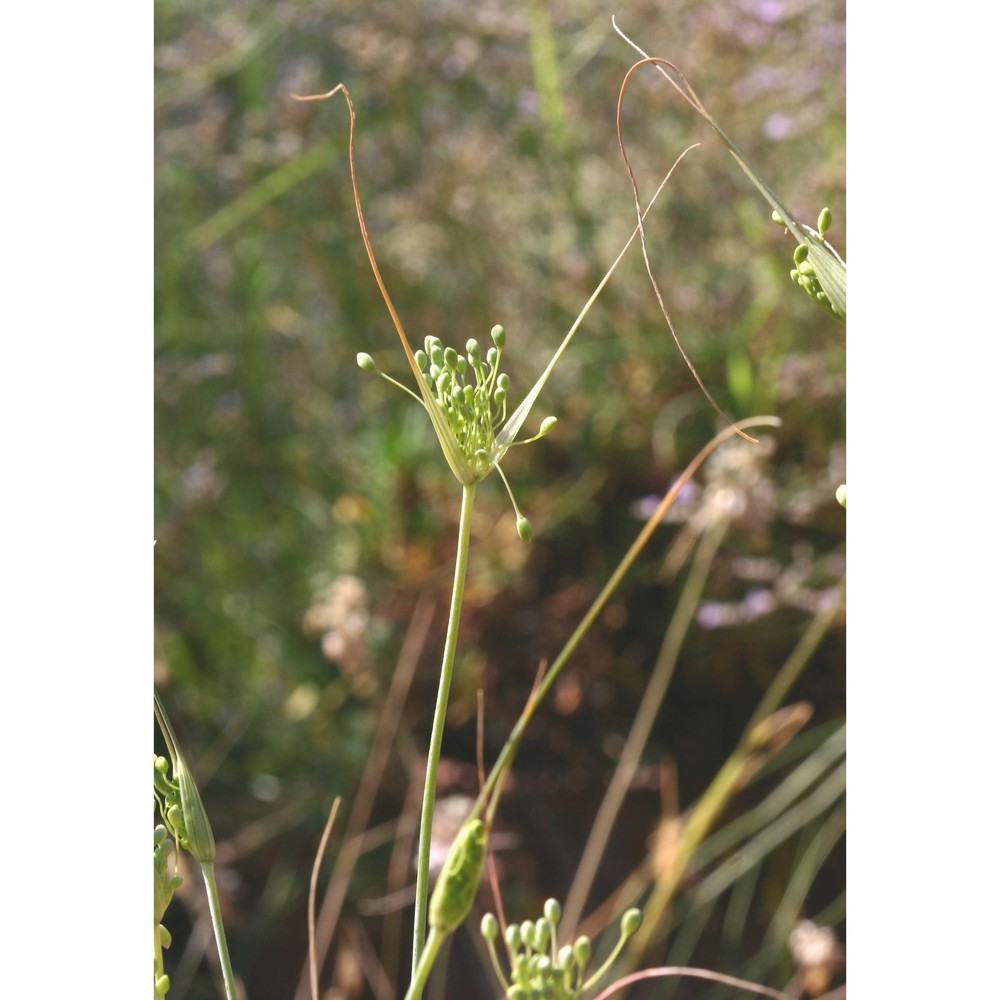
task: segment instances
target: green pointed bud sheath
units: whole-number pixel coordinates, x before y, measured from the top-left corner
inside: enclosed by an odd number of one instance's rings
[[[555,428],[558,419],[554,416],[549,416],[544,418],[540,426],[539,433],[539,438],[548,434]]]
[[[444,934],[450,934],[462,924],[472,905],[480,880],[484,863],[487,838],[486,828],[481,820],[475,819],[464,824],[451,847],[431,898],[429,910],[429,921],[432,928]]]
[[[504,348],[506,336],[504,328],[498,324],[493,327],[491,331],[491,338],[494,344],[499,349]]]
[[[214,862],[216,846],[210,824],[192,775],[186,765],[179,760],[177,777],[180,790],[181,805],[187,842],[184,846],[201,863]]]
[[[796,265],[800,265],[807,259],[809,248],[805,243],[797,245],[793,254],[793,259]]]
[[[496,940],[499,935],[499,924],[497,918],[491,913],[486,913],[482,919],[481,924],[481,933],[485,940],[492,942]]]
[[[642,922],[642,914],[640,910],[636,908],[632,908],[625,912],[622,917],[620,925],[621,933],[624,938],[628,938],[634,935],[638,930]]]
[[[533,529],[528,519],[522,515],[518,515],[516,529],[518,534],[522,541],[526,542],[530,542],[533,536]]]
[[[554,926],[557,926],[561,918],[562,914],[561,906],[555,898],[548,898],[545,903],[543,911],[546,919]]]
[[[357,354],[357,364],[362,370],[373,373],[377,372],[378,369],[372,357],[366,353],[362,352]]]
[[[831,211],[828,207],[824,207],[819,214],[817,225],[817,230],[822,238],[829,228],[832,223],[832,215]]]

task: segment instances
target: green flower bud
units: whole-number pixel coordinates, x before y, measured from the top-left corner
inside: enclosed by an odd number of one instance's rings
[[[425,371],[429,362],[428,355],[421,349],[419,349],[415,352],[414,357],[421,372]]]
[[[513,985],[507,989],[506,994],[507,1000],[529,1000],[529,993],[521,985]]]
[[[378,370],[373,358],[367,353],[362,352],[357,354],[357,365],[363,370],[369,372],[377,372]]]
[[[631,908],[624,913],[621,919],[620,927],[622,936],[626,938],[630,937],[636,933],[641,925],[642,921],[642,914],[640,910],[636,908]]]
[[[481,923],[481,933],[485,940],[492,942],[496,940],[499,934],[499,924],[496,916],[491,913],[486,913],[483,917]]]
[[[458,355],[454,348],[448,347],[444,351],[444,363],[447,368],[453,370],[457,368]]]
[[[824,207],[819,214],[817,225],[817,230],[822,238],[829,228],[832,222],[832,215],[831,211],[828,207]]]
[[[504,328],[500,325],[495,325],[491,331],[491,338],[493,342],[498,349],[502,349],[504,347],[506,338]]]
[[[493,398],[495,403],[498,407],[502,406],[506,399],[507,395],[507,390],[502,388],[496,388]]]
[[[557,418],[554,416],[545,417],[540,425],[539,436],[544,436],[551,432],[555,427],[557,423]]]
[[[793,260],[797,265],[801,265],[807,258],[809,249],[807,244],[799,244],[795,249],[793,256]]]
[[[774,210],[771,214],[771,217],[774,222],[780,225],[784,225],[784,221],[778,211]]]
[[[527,949],[531,950],[535,950],[535,938],[534,934],[535,926],[531,920],[523,920],[520,926],[521,939]]]
[[[558,925],[560,919],[562,914],[560,903],[554,898],[548,898],[545,903],[543,911],[546,919],[553,925]]]
[[[815,270],[813,264],[807,259],[805,259],[799,263],[798,268],[800,273],[811,277],[815,275]]]
[[[533,530],[529,520],[523,515],[518,515],[516,528],[518,534],[522,541],[526,542],[530,542],[533,536]]]
[[[172,941],[172,936],[166,927],[161,924],[158,927],[158,931],[161,944],[163,948],[168,949],[170,948]]]
[[[480,819],[465,822],[451,847],[431,898],[429,910],[429,919],[431,927],[446,934],[453,932],[464,920],[472,905],[479,883],[485,858],[487,835],[485,826]]]
[[[481,359],[480,348],[478,342],[474,339],[470,338],[467,342],[466,347],[469,363],[475,367],[480,363]]]
[[[163,974],[154,981],[154,989],[157,994],[165,996],[169,992],[170,986],[170,980],[168,975]]]
[[[516,957],[512,966],[512,977],[516,982],[527,985],[530,981],[530,968],[528,955],[522,951]]]
[[[847,491],[846,484],[842,484],[837,488],[835,496],[838,503],[846,510],[846,501]]]
[[[499,353],[495,347],[491,347],[488,351],[486,360],[488,365],[491,369],[495,367],[499,357]]]
[[[560,948],[558,952],[558,965],[564,969],[568,969],[573,961],[574,953],[572,946],[567,944]]]
[[[576,941],[573,946],[573,953],[578,965],[582,968],[586,966],[590,959],[591,955],[591,940],[585,935],[581,935]]]
[[[534,925],[534,946],[537,951],[543,951],[547,948],[549,939],[549,925],[544,918],[538,918]]]
[[[517,951],[520,947],[520,929],[518,925],[514,924],[509,924],[506,930],[505,937],[506,944],[513,951]]]
[[[497,387],[505,391],[508,391],[510,386],[510,378],[506,373],[502,373],[498,376],[497,383]]]
[[[444,352],[443,347],[440,341],[437,341],[432,344],[429,354],[432,364],[441,367],[444,361]]]

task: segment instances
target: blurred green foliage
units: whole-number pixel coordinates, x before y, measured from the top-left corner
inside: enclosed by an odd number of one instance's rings
[[[347,160],[348,113],[340,100],[301,105],[289,96],[348,84],[356,107],[359,184],[375,252],[413,344],[430,332],[457,346],[503,323],[514,400],[526,391],[634,226],[633,202],[615,137],[615,100],[634,53],[611,31],[611,9],[586,0],[557,9],[537,2],[156,2],[156,673],[197,776],[220,846],[272,816],[275,830],[232,855],[233,960],[253,997],[291,996],[305,952],[303,900],[325,810],[336,793],[350,801],[412,610],[423,592],[439,605],[402,721],[419,746],[428,732],[458,512],[457,487],[414,401],[356,370],[359,350],[404,381],[410,377],[366,260],[355,217]],[[807,618],[842,572],[844,516],[833,495],[844,478],[844,331],[788,282],[791,244],[770,221],[770,211],[714,137],[651,69],[634,79],[624,105],[624,136],[645,198],[686,144],[699,140],[646,222],[650,258],[684,345],[712,393],[733,417],[776,412],[785,422],[754,460],[722,459],[715,470],[741,504],[667,703],[650,760],[676,759],[682,808],[708,784]],[[673,345],[635,247],[592,312],[528,424],[554,412],[558,430],[504,465],[537,538],[522,546],[502,487],[494,478],[480,487],[447,755],[474,763],[476,689],[486,690],[486,755],[496,751],[527,694],[539,660],[553,656],[637,530],[643,497],[661,492],[719,425]],[[615,12],[627,34],[682,67],[712,113],[799,217],[811,222],[824,204],[833,210],[832,242],[844,248],[844,4],[771,0],[660,4],[638,0]],[[562,892],[667,623],[675,592],[661,574],[663,556],[697,524],[697,494],[650,553],[580,653],[554,707],[535,726],[508,815],[525,848],[509,860],[512,906]],[[801,690],[825,725],[843,715],[842,634],[825,643]],[[410,776],[392,763],[372,822],[398,816]],[[384,892],[385,849],[364,856],[350,898]],[[214,995],[205,974],[189,968],[170,997]],[[658,799],[638,794],[636,833],[655,827]],[[837,855],[813,909],[837,900]]]

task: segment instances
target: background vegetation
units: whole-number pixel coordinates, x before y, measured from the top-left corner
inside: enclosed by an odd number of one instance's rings
[[[831,242],[844,248],[844,4],[783,0],[565,5],[483,2],[203,3],[157,3],[156,88],[156,676],[197,776],[218,838],[233,960],[251,998],[295,996],[305,955],[305,900],[313,857],[332,797],[354,803],[387,689],[412,649],[416,668],[323,978],[336,996],[391,996],[405,963],[410,911],[385,896],[405,883],[405,832],[431,716],[458,511],[458,490],[415,403],[356,370],[355,353],[367,350],[388,373],[408,377],[357,233],[347,162],[347,111],[340,102],[299,105],[288,96],[348,83],[358,112],[357,158],[368,224],[387,282],[413,341],[431,332],[456,345],[504,324],[515,399],[526,390],[632,229],[632,198],[615,139],[615,100],[634,53],[611,31],[611,14],[644,47],[681,65],[711,111],[804,222],[832,207]],[[594,907],[651,857],[656,832],[699,798],[736,743],[762,693],[844,571],[844,518],[832,495],[844,476],[844,331],[788,281],[793,245],[713,135],[650,69],[632,84],[624,113],[629,153],[647,196],[683,147],[699,140],[648,221],[649,252],[682,341],[712,392],[730,414],[778,413],[785,425],[755,448],[739,443],[711,464],[586,641],[530,733],[502,812],[501,880],[509,916],[536,916],[546,895],[564,896],[677,601],[693,540],[722,515],[730,522],[656,727],[590,900]],[[504,464],[536,537],[523,546],[498,480],[480,488],[441,794],[475,792],[476,691],[485,691],[487,760],[496,753],[524,701],[540,661],[554,656],[639,528],[646,498],[660,494],[719,425],[667,333],[638,252],[631,251],[547,387],[538,411],[559,416],[557,432]],[[689,961],[784,987],[797,972],[786,942],[793,921],[806,917],[844,931],[842,792],[765,851],[735,882],[707,902],[698,889],[748,842],[736,838],[684,885],[668,940],[653,957]],[[844,703],[843,632],[833,629],[792,694],[815,708],[810,725],[729,806],[721,825],[744,818],[840,728]],[[176,940],[168,955],[176,999],[215,996],[197,893],[182,894],[166,916]],[[456,937],[448,996],[493,996],[472,939]],[[836,772],[837,755],[796,793],[800,802]],[[700,985],[670,987],[676,997],[709,995]]]

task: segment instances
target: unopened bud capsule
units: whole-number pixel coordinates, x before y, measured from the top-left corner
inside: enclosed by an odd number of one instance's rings
[[[832,215],[831,211],[828,207],[824,207],[821,211],[818,218],[817,227],[821,237],[822,237],[829,228],[832,222]]]
[[[624,937],[630,937],[636,933],[641,925],[642,921],[642,912],[637,908],[631,908],[623,914],[620,925],[621,933]]]
[[[502,349],[505,344],[505,329],[500,325],[495,325],[491,331],[491,338],[498,349]]]
[[[378,370],[373,358],[367,353],[362,352],[357,354],[357,365],[363,370],[369,372],[377,372]]]
[[[527,542],[531,541],[533,534],[533,530],[529,520],[521,514],[517,519],[517,532],[522,541]]]
[[[453,932],[464,920],[470,909],[478,887],[484,862],[487,836],[485,826],[481,820],[475,819],[464,823],[451,847],[431,898],[429,910],[429,918],[431,927],[446,934]]]

